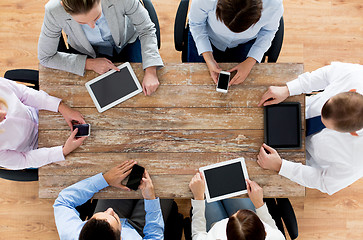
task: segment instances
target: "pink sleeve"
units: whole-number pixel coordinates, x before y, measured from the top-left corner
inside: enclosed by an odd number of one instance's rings
[[[11,150],[0,150],[0,166],[8,169],[15,170],[29,168],[38,168],[47,164],[54,162],[65,160],[62,150],[62,146],[56,146],[58,147],[46,148],[41,148],[29,151],[30,152],[19,152]]]

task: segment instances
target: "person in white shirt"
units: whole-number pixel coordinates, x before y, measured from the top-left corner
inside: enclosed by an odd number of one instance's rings
[[[53,162],[65,160],[65,156],[81,145],[86,137],[76,138],[77,129],[74,130],[63,146],[47,148],[38,148],[38,110],[42,109],[55,112],[60,112],[63,116],[67,123],[72,128],[72,120],[84,124],[85,122],[82,115],[77,111],[71,109],[58,98],[50,96],[43,91],[38,91],[4,78],[0,78],[0,167],[2,167],[13,170],[29,168],[37,168]]]
[[[324,91],[306,98],[306,113],[307,125],[309,120],[315,118],[320,119],[326,128],[318,132],[306,137],[306,165],[281,159],[276,150],[264,144],[260,149],[257,162],[263,168],[277,171],[281,175],[290,179],[305,187],[314,188],[331,195],[353,183],[363,176],[363,79],[363,65],[335,62],[330,65],[321,68],[310,73],[304,73],[294,80],[289,82],[283,87],[270,87],[263,96],[259,104],[266,106],[284,101],[287,97],[320,90]]]
[[[213,80],[217,83],[218,74],[221,70],[217,62],[238,62],[241,63],[229,70],[229,72],[237,71],[236,75],[231,79],[230,84],[240,84],[245,80],[254,65],[262,60],[264,54],[269,48],[279,27],[279,23],[283,13],[283,7],[282,0],[193,0],[191,4],[189,15],[189,21],[190,33],[188,33],[188,48],[187,61],[192,62],[203,62],[203,57],[207,65]]]
[[[192,240],[202,240],[206,239],[210,240],[214,239],[223,240],[232,240],[247,239],[260,240],[264,239],[279,240],[286,239],[276,226],[275,222],[269,213],[266,205],[263,201],[263,190],[257,183],[247,179],[247,188],[250,199],[231,199],[221,200],[227,202],[212,204],[206,204],[204,198],[205,184],[202,174],[198,172],[192,179],[189,186],[193,194],[192,205]],[[244,207],[250,208],[248,206],[251,201],[255,207],[256,214],[250,210],[244,209]],[[214,220],[213,224],[208,224],[208,218],[213,218]],[[221,212],[228,209],[229,213],[219,214],[216,212]],[[218,205],[225,207],[222,209],[216,209]]]

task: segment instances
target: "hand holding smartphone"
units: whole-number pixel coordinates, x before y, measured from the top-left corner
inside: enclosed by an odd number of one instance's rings
[[[140,166],[136,164],[135,164],[132,169],[131,173],[130,173],[128,181],[126,185],[129,188],[136,191],[138,188],[140,184],[145,171],[145,168]]]
[[[227,93],[228,91],[228,87],[230,79],[230,72],[222,71],[219,74],[218,81],[216,89],[217,92]]]
[[[78,137],[82,137],[89,136],[90,134],[91,125],[89,124],[76,124],[78,125],[73,125],[73,129],[76,129],[77,127],[78,131],[77,134],[74,136]]]

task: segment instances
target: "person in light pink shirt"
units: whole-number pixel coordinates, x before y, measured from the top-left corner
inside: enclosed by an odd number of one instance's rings
[[[77,129],[74,130],[63,146],[59,146],[47,148],[38,148],[38,110],[46,110],[61,113],[72,130],[72,121],[84,124],[85,122],[83,116],[77,111],[73,110],[65,104],[59,98],[53,97],[42,91],[38,91],[4,78],[0,78],[0,167],[15,170],[29,168],[37,168],[50,163],[65,160],[65,156],[80,146],[86,137],[76,138]]]

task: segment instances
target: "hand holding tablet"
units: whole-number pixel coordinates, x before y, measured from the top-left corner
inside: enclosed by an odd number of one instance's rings
[[[205,180],[205,191],[207,202],[211,202],[233,197],[243,194],[247,193],[247,188],[246,179],[249,179],[245,162],[243,157],[203,167],[199,169]]]

